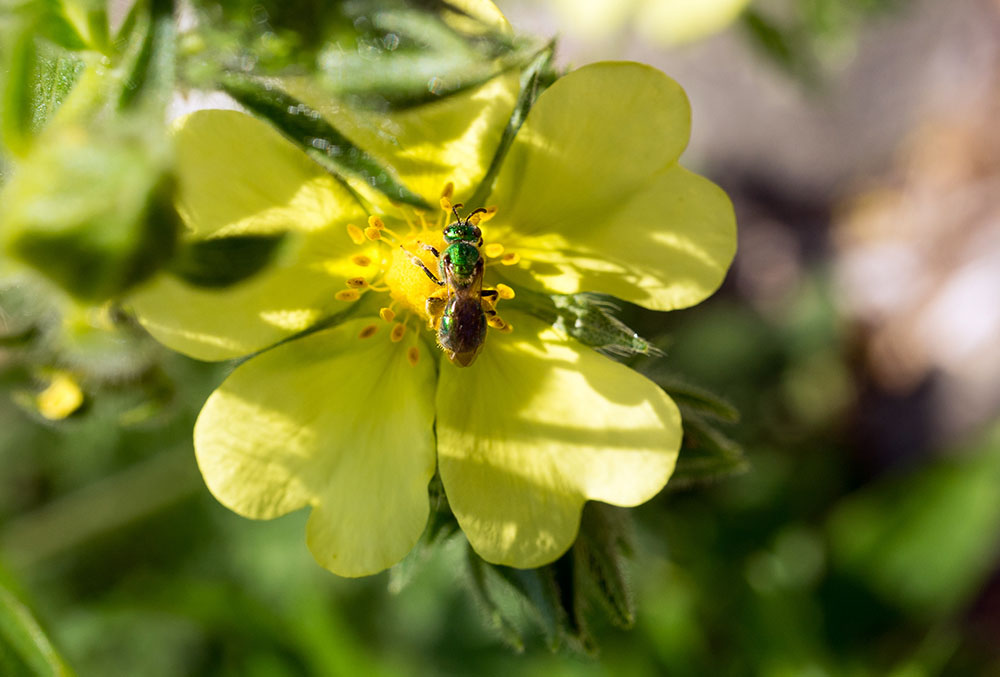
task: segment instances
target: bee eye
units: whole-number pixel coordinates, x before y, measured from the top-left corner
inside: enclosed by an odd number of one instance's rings
[[[482,235],[481,230],[478,226],[474,226],[473,229],[474,237],[479,240],[482,241]]]

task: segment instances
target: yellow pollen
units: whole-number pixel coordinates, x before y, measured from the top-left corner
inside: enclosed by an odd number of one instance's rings
[[[362,339],[366,339],[371,337],[378,331],[378,326],[374,324],[364,327],[358,335],[358,338]]]
[[[365,267],[370,266],[372,262],[371,258],[365,255],[354,255],[351,259],[354,264],[361,267]],[[362,238],[361,242],[357,242],[357,244],[361,244],[364,240],[364,236],[359,229],[358,232]]]
[[[405,334],[406,330],[405,324],[401,323],[396,323],[393,327],[391,331],[390,337],[393,342],[398,342],[402,340]]]
[[[407,354],[407,358],[411,366],[414,366],[418,363],[420,355],[418,348],[415,346],[413,346],[408,349]]]
[[[364,235],[370,240],[381,240],[381,234],[380,229],[370,226],[364,230]]]
[[[443,198],[449,199],[453,196],[454,190],[454,183],[450,181],[447,182],[442,191],[441,196]],[[448,210],[450,212],[450,205]]]
[[[84,399],[83,392],[73,378],[65,374],[58,374],[52,380],[49,386],[36,396],[35,404],[40,414],[50,420],[61,420],[67,418],[82,406]]]
[[[370,227],[375,228],[380,230],[385,227],[384,223],[380,217],[376,215],[371,215],[368,219],[368,223]]]
[[[353,224],[347,224],[347,232],[352,241],[357,245],[363,244],[365,240],[365,234],[359,227]]]
[[[383,283],[388,287],[393,300],[401,306],[397,311],[407,310],[412,312],[423,320],[428,320],[427,299],[437,292],[441,292],[443,288],[432,280],[427,272],[440,280],[439,261],[430,251],[421,245],[425,244],[434,247],[439,251],[444,251],[445,245],[441,231],[423,231],[404,239],[400,246],[396,246],[386,252],[387,258]],[[418,261],[425,267],[423,268],[414,261]]]
[[[483,252],[487,257],[494,258],[501,256],[504,250],[504,246],[499,243],[491,243],[483,247]]]
[[[346,285],[351,288],[358,289],[362,289],[368,286],[368,282],[362,277],[355,277],[346,279]]]
[[[395,312],[389,307],[384,307],[380,309],[379,314],[382,320],[386,322],[391,322],[395,317]]]
[[[512,299],[515,297],[515,293],[513,289],[507,285],[502,283],[496,284],[496,289],[498,293],[499,298],[506,300]]]
[[[339,291],[334,295],[335,299],[342,301],[355,301],[359,299],[361,295],[357,289],[345,289],[340,291]]]
[[[520,255],[515,252],[509,252],[502,257],[501,263],[507,266],[516,265],[520,260]]]

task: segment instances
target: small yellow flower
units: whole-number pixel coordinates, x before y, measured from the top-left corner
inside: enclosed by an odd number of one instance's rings
[[[654,383],[527,315],[503,309],[522,288],[554,293],[603,292],[660,311],[693,305],[711,294],[721,282],[736,248],[733,208],[720,188],[676,164],[689,134],[689,107],[680,86],[656,70],[634,63],[603,63],[583,68],[558,80],[537,100],[514,141],[486,205],[498,208],[477,217],[483,231],[488,283],[499,297],[485,304],[502,312],[476,362],[465,369],[451,364],[434,344],[427,307],[439,288],[413,260],[416,256],[433,272],[438,264],[427,246],[440,247],[442,212],[423,213],[390,204],[368,191],[375,214],[366,213],[348,191],[265,124],[235,111],[201,111],[186,118],[177,131],[181,212],[193,237],[289,231],[299,234],[290,253],[273,268],[231,289],[205,291],[164,275],[134,297],[134,306],[147,330],[166,345],[203,360],[229,359],[259,351],[344,310],[340,325],[274,346],[240,365],[208,399],[194,429],[197,459],[210,490],[224,505],[247,517],[267,519],[310,505],[307,542],[319,563],[341,576],[375,574],[399,561],[419,539],[429,515],[427,485],[437,467],[451,507],[473,548],[489,562],[529,568],[552,562],[572,544],[587,499],[633,507],[659,492],[672,473],[681,439],[680,415],[672,401]],[[340,118],[354,141],[395,168],[400,181],[435,205],[443,195],[453,202],[472,194],[486,170],[515,102],[518,78],[504,76],[470,92],[377,121]]]

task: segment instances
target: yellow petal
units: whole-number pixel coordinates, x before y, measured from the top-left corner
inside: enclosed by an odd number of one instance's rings
[[[360,576],[376,573],[400,561],[420,537],[428,515],[427,485],[434,471],[433,399],[434,361],[426,358],[411,366],[404,348],[378,335],[364,339],[357,336],[374,318],[354,321],[283,345],[254,358],[237,368],[207,400],[195,426],[195,451],[207,485],[219,501],[241,515],[259,519],[273,518],[309,504],[314,507],[307,528],[307,543],[319,563],[340,576]]]
[[[635,26],[638,33],[651,42],[663,44],[678,44],[699,39],[721,30],[734,22],[750,0],[641,0],[635,19]]]
[[[503,236],[507,246],[520,254],[523,262],[520,267],[504,270],[504,276],[516,285],[540,286],[557,293],[601,292],[656,310],[670,310],[694,305],[711,295],[722,282],[736,252],[736,224],[732,206],[726,194],[712,182],[676,164],[652,178],[639,193],[603,212],[591,214],[589,219],[578,222],[553,224],[551,232],[519,237],[516,233]]]
[[[188,229],[187,237],[197,238],[287,232],[291,237],[281,259],[255,277],[223,290],[196,288],[168,275],[160,275],[130,299],[143,325],[161,342],[174,349],[202,360],[219,360],[245,355],[275,342],[346,306],[333,298],[347,278],[376,272],[356,265],[350,258],[360,254],[374,256],[374,246],[356,247],[346,229],[347,222],[364,222],[366,215],[341,186],[269,126],[240,112],[199,111],[181,120],[175,134],[179,188],[178,207]]]
[[[520,234],[546,233],[556,229],[569,232],[624,201],[648,184],[651,177],[674,163],[687,144],[690,128],[690,108],[685,94],[677,83],[653,67],[635,63],[607,62],[588,65],[561,78],[539,97],[518,133],[505,160],[488,203],[501,207],[490,227],[491,235],[508,227]]]
[[[392,166],[401,182],[432,205],[437,205],[443,188],[449,181],[454,183],[455,202],[461,202],[470,197],[484,175],[492,159],[519,92],[518,73],[511,72],[495,77],[482,85],[428,104],[390,114],[373,114],[339,105],[336,111],[318,101],[306,88],[289,85],[291,93],[328,114],[339,129],[355,143],[383,163]]]
[[[513,334],[492,332],[475,365],[460,369],[442,361],[437,392],[439,469],[451,507],[474,549],[489,562],[525,568],[541,566],[558,558],[575,540],[584,501],[592,499],[629,507],[650,499],[665,485],[673,470],[681,439],[680,415],[675,405],[660,388],[639,374],[563,336],[537,319],[512,313]]]
[[[450,0],[445,7],[450,6],[464,13],[496,31],[507,34],[512,32],[509,23],[494,3],[489,0]]]

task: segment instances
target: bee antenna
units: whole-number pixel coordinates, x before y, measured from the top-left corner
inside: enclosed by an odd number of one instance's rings
[[[469,220],[475,215],[481,213],[486,213],[488,210],[484,208],[477,208],[466,216],[465,225],[469,225]]]
[[[464,206],[460,203],[452,205],[452,212],[456,218],[458,223],[462,223],[462,219],[457,211],[459,207]]]

